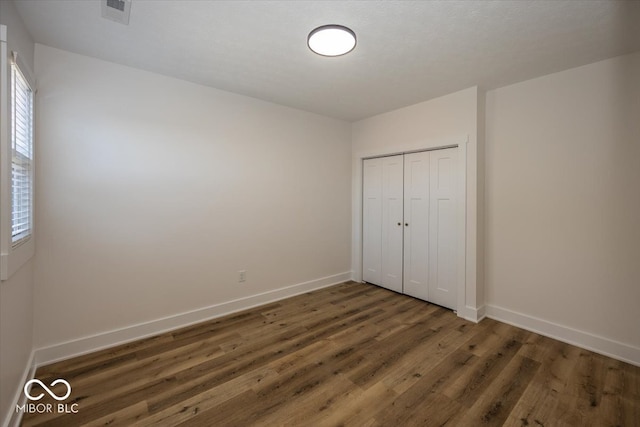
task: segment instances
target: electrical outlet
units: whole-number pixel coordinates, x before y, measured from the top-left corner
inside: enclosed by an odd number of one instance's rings
[[[238,271],[238,282],[245,282],[246,280],[246,275],[247,271],[245,270],[242,270]]]

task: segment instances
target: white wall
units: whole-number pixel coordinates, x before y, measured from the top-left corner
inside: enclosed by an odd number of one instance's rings
[[[37,214],[36,295],[36,346],[48,347],[294,285],[327,277],[350,277],[350,210],[351,206],[350,127],[348,123],[39,45],[36,45],[36,73],[39,81],[37,130],[39,134]],[[247,269],[247,282],[239,285],[237,271]]]
[[[26,379],[27,373],[32,368],[33,332],[33,263],[30,261],[25,264],[8,280],[0,283],[0,415],[0,424],[4,419],[6,423],[15,411],[14,400],[20,393]]]
[[[632,55],[611,59],[487,92],[486,199],[486,288],[487,312],[491,315],[530,327],[553,331],[555,326],[561,326],[556,335],[612,353],[640,364],[640,170],[640,52]]]
[[[31,361],[33,334],[33,262],[27,262],[8,280],[0,283],[0,423],[7,422],[14,411],[11,407],[16,396],[22,388],[26,373],[30,367]],[[33,61],[34,43],[16,11],[12,2],[0,1],[0,24],[7,25],[7,34],[8,56],[13,51],[17,51],[25,65],[33,69]],[[9,88],[0,88],[3,92]],[[0,120],[7,120],[4,116]]]
[[[467,284],[465,303],[470,312],[461,314],[465,317],[475,319],[482,317],[483,299],[481,268],[476,264],[476,259],[482,259],[480,253],[485,245],[479,241],[478,224],[478,195],[482,190],[482,180],[478,180],[479,141],[484,142],[478,136],[478,105],[479,95],[477,86],[462,91],[359,121],[353,124],[352,131],[353,209],[352,268],[356,281],[361,278],[361,161],[362,157],[463,143],[468,140],[467,149],[467,237],[466,246],[467,264],[466,268]]]

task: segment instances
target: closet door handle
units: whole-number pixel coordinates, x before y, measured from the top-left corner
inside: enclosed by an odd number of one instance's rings
[[[402,225],[401,222],[398,222],[397,225],[400,226]]]
[[[404,225],[408,227],[410,225],[408,223],[404,223],[406,224]]]

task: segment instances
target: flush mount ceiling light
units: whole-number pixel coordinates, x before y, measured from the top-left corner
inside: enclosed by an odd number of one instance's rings
[[[310,49],[319,55],[332,57],[336,56],[340,56],[350,52],[356,47],[356,35],[352,30],[344,26],[338,25],[325,25],[317,28],[310,32],[307,42]]]

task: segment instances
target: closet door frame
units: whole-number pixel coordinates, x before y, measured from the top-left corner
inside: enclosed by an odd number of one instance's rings
[[[458,161],[457,170],[458,177],[457,182],[457,199],[456,238],[457,254],[456,259],[457,281],[457,304],[456,311],[458,316],[475,322],[482,320],[477,311],[470,307],[466,307],[467,294],[472,293],[471,297],[475,298],[476,288],[470,288],[467,292],[467,276],[466,272],[467,264],[467,195],[466,187],[467,179],[467,150],[468,136],[440,140],[440,144],[407,147],[403,150],[395,150],[382,148],[373,152],[355,154],[355,159],[357,163],[357,180],[355,184],[355,194],[360,195],[355,199],[359,201],[359,206],[355,207],[358,216],[355,225],[358,229],[356,236],[359,243],[354,250],[354,256],[358,270],[354,275],[354,280],[362,282],[362,242],[363,232],[362,228],[363,220],[362,213],[363,181],[363,163],[365,159],[398,155],[449,148],[456,148]],[[475,287],[475,279],[472,283]],[[475,257],[475,251],[472,252]]]

